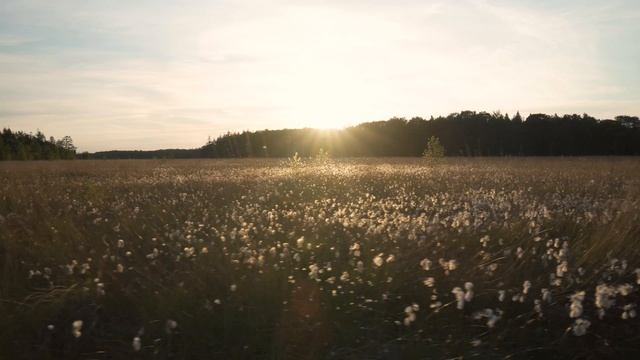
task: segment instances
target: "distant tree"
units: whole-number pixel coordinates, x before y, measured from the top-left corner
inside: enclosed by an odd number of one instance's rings
[[[64,144],[54,141],[52,136],[48,141],[42,132],[37,131],[35,135],[19,131],[14,132],[9,129],[3,129],[0,135],[0,160],[49,160],[63,158],[73,159],[75,155],[75,148],[70,137]]]
[[[434,136],[446,151],[446,156],[552,156],[613,155],[640,155],[640,122],[636,116],[620,116],[613,120],[599,120],[586,114],[556,115],[530,114],[525,121],[519,112],[512,116],[498,112],[461,111],[444,116],[426,118],[414,117],[409,120],[402,118],[364,123],[331,132],[312,129],[290,129],[235,132],[227,132],[197,149],[170,149],[150,151],[114,151],[97,153],[90,156],[101,158],[184,158],[207,157],[223,158],[234,157],[268,157],[287,158],[296,152],[299,158],[313,158],[322,149],[334,157],[422,156],[425,150],[425,140]],[[42,143],[35,144],[37,137],[22,133],[12,133],[4,138],[5,160],[9,157],[18,158],[17,143],[21,142],[28,147],[27,153],[36,158],[52,158],[58,154],[59,158],[68,158],[74,154],[75,146],[52,147]],[[55,142],[64,145],[62,140]]]
[[[640,119],[636,116],[626,116],[622,115],[620,116],[616,116],[615,119],[618,122],[623,126],[629,128],[640,128]]]
[[[513,119],[512,120],[513,122],[517,124],[521,124],[523,120],[522,119],[521,115],[520,114],[518,110],[517,112]]]
[[[72,151],[75,152],[76,148],[73,143],[73,139],[69,136],[65,136],[60,140],[59,140],[57,144],[63,149],[68,151]]]
[[[445,156],[445,150],[440,142],[439,138],[435,136],[431,136],[428,140],[427,145],[423,153],[424,158],[432,161],[437,160]]]

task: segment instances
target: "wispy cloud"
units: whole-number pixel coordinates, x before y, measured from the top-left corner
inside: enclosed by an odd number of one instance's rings
[[[226,131],[301,126],[340,126],[394,116],[435,115],[466,109],[515,111],[584,112],[606,117],[622,113],[640,113],[640,51],[633,43],[639,35],[639,4],[627,1],[573,1],[554,4],[549,2],[469,0],[461,1],[281,1],[193,1],[186,3],[163,1],[110,2],[44,1],[3,1],[0,8],[0,126],[42,131],[55,136],[72,135],[81,149],[193,147],[203,144],[208,134],[214,136]]]

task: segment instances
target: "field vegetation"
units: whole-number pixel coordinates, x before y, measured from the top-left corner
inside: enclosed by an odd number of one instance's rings
[[[638,358],[640,354],[640,323],[637,314],[640,295],[640,161],[636,158],[445,158],[436,163],[420,159],[332,160],[325,157],[312,160],[179,160],[3,162],[0,168],[0,359],[306,359],[593,358]]]

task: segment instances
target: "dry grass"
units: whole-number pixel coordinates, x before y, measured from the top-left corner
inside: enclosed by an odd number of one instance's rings
[[[293,168],[278,160],[82,161],[0,163],[0,319],[0,359],[76,359],[325,358],[523,358],[631,358],[640,355],[640,323],[634,313],[639,298],[640,162],[637,158],[511,158],[503,159],[448,159],[432,166],[418,159],[357,159],[305,164]],[[72,322],[82,319],[81,337],[72,335]],[[133,338],[140,337],[141,349],[135,352]],[[585,290],[584,300],[569,297]]]

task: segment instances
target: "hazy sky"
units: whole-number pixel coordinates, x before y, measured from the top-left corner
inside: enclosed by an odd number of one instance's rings
[[[515,112],[586,113],[599,117],[612,117],[619,114],[640,115],[640,0],[585,0],[563,1],[540,0],[498,1],[482,0],[430,1],[426,0],[224,1],[0,0],[0,126],[30,132],[40,129],[48,136],[71,135],[80,150],[180,148],[201,146],[207,139],[228,131],[291,127],[337,127],[398,116],[444,115],[462,110]]]

